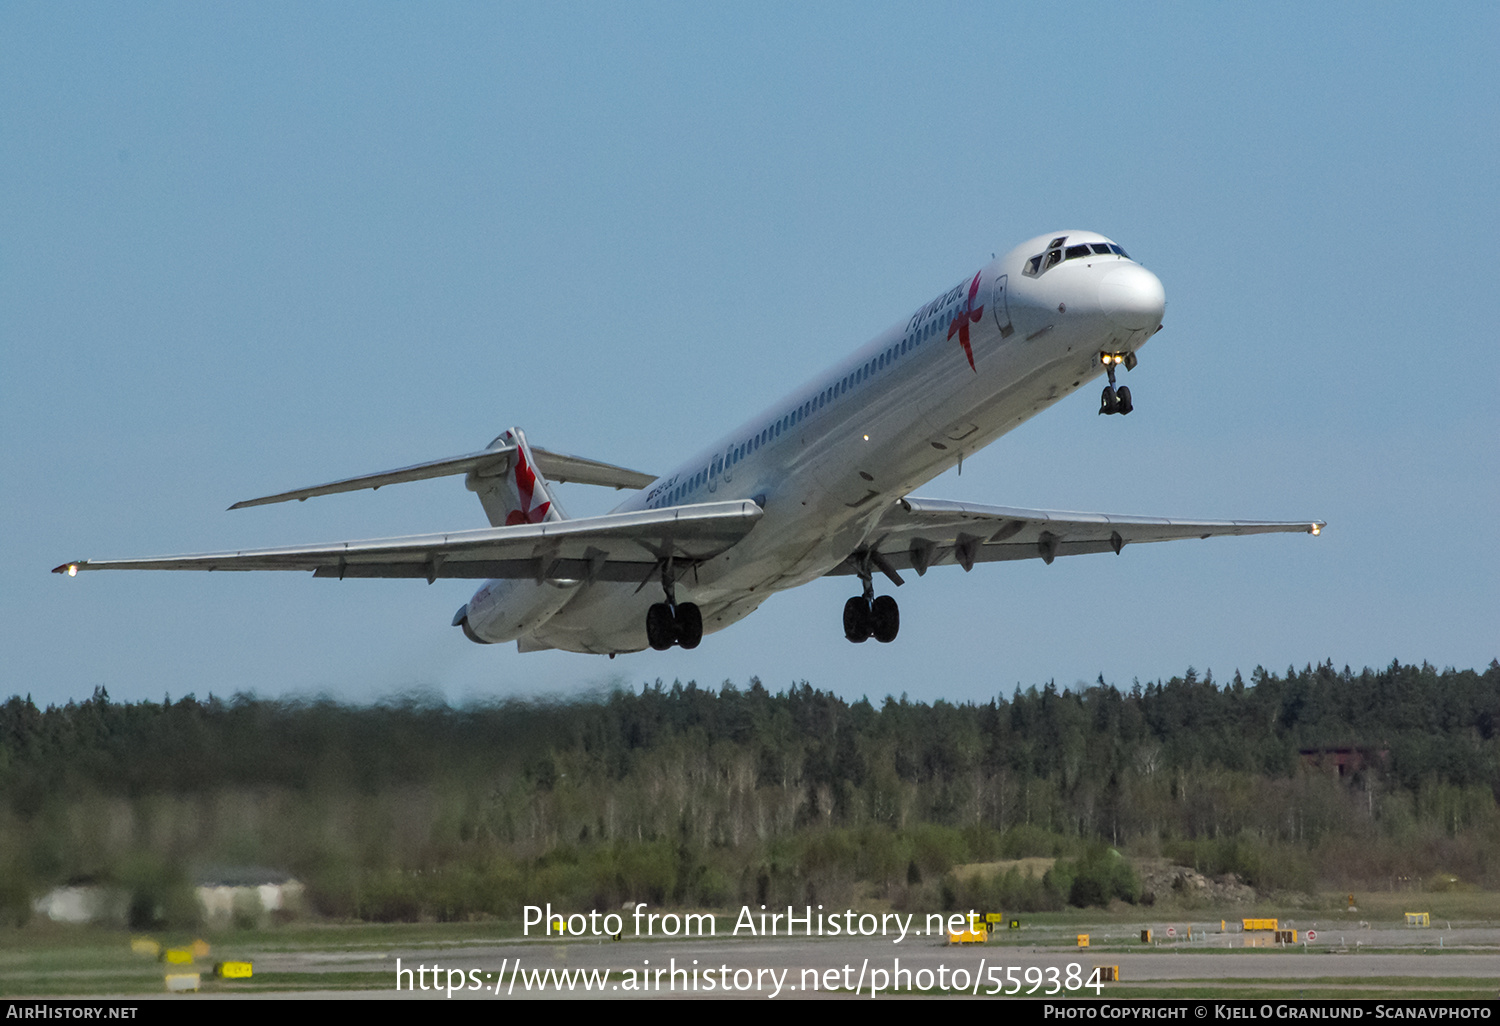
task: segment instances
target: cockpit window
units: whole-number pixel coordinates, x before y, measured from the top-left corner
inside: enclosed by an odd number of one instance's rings
[[[1116,255],[1125,259],[1130,259],[1127,253],[1118,245],[1111,243],[1097,243],[1077,244],[1061,248],[1067,237],[1063,236],[1053,240],[1045,252],[1029,258],[1024,267],[1023,272],[1027,276],[1036,277],[1065,260],[1071,260],[1096,255],[1101,256]]]

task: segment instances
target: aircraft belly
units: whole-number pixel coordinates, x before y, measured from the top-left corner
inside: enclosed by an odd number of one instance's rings
[[[637,592],[633,585],[605,582],[585,586],[576,600],[529,636],[536,641],[556,649],[593,654],[641,651],[647,647],[644,618],[651,604],[664,600],[660,585],[653,581]],[[690,578],[678,585],[679,601],[695,601],[703,614],[705,636],[722,630],[755,610],[770,592],[731,592],[692,588]]]

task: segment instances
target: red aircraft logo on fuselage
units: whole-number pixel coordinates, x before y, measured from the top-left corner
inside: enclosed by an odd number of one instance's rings
[[[947,337],[950,341],[956,333],[971,367],[977,374],[970,340],[970,323],[978,323],[982,320],[983,305],[975,306],[982,274],[982,270],[975,275],[969,287],[964,306],[960,309],[948,328]]]

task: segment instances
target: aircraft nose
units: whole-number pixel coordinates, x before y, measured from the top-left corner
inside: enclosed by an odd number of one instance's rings
[[[1101,309],[1110,321],[1120,327],[1130,330],[1148,330],[1156,328],[1162,321],[1165,303],[1164,289],[1158,278],[1151,272],[1136,264],[1125,264],[1108,271],[1100,282],[1099,295]]]

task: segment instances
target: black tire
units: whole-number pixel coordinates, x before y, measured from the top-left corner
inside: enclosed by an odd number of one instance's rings
[[[703,636],[703,624],[701,612],[695,603],[681,603],[676,608],[677,643],[684,649],[694,649],[700,644]]]
[[[871,607],[872,633],[876,640],[882,643],[893,642],[899,633],[899,609],[896,600],[887,594],[875,598]]]
[[[1118,406],[1117,412],[1123,415],[1129,414],[1133,409],[1131,394],[1128,386],[1120,386],[1116,391]]]
[[[1101,395],[1100,414],[1112,414],[1117,412],[1118,404],[1118,399],[1117,394],[1114,388],[1110,386],[1105,386]]]
[[[843,617],[844,632],[848,641],[855,643],[862,643],[870,638],[873,628],[870,603],[861,597],[849,598],[844,608]]]
[[[665,603],[656,603],[649,608],[646,619],[646,628],[649,646],[656,651],[666,651],[677,641],[677,626],[670,607]]]

